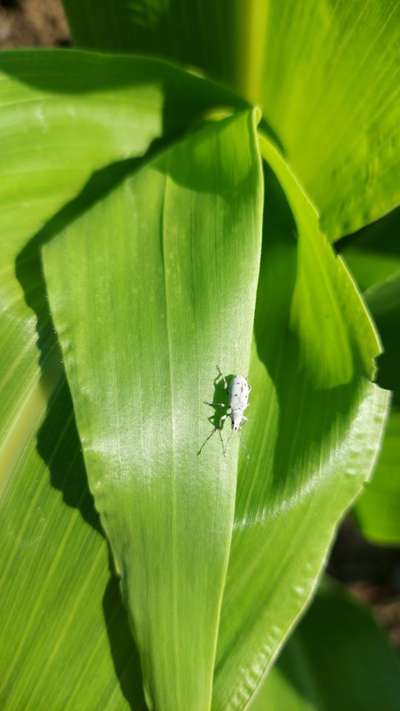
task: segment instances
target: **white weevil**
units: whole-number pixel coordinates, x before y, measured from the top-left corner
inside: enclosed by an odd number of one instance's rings
[[[229,410],[225,416],[230,416],[233,431],[239,431],[242,423],[247,421],[248,418],[243,414],[248,405],[248,399],[251,388],[245,377],[237,374],[231,381],[228,386],[228,394]],[[226,384],[226,378],[224,378],[225,382]]]
[[[240,375],[236,375],[227,380],[218,365],[217,368],[217,376],[214,381],[215,388],[222,380],[224,388],[227,392],[227,402],[206,402],[205,404],[209,405],[214,408],[215,413],[210,419],[214,424],[214,428],[203,444],[198,452],[200,454],[204,446],[214,433],[218,430],[222,444],[225,456],[226,450],[221,433],[222,425],[229,416],[231,423],[232,431],[240,431],[241,425],[249,419],[243,414],[248,406],[249,395],[251,391],[251,387],[245,377]],[[220,417],[216,417],[218,408],[222,408],[222,413]]]

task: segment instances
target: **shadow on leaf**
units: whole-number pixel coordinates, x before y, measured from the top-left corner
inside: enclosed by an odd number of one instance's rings
[[[41,260],[41,247],[67,225],[118,185],[122,180],[140,164],[141,160],[127,160],[113,165],[96,173],[77,197],[61,209],[33,238],[16,258],[16,276],[23,289],[26,303],[35,314],[37,322],[37,343],[42,382],[53,391],[49,401],[46,415],[37,435],[37,450],[50,474],[51,485],[62,493],[64,503],[74,509],[78,509],[84,521],[104,537],[99,516],[94,506],[93,497],[89,490],[82,450],[75,421],[71,396],[62,365],[62,357],[49,309]],[[122,602],[117,578],[111,568],[111,576],[103,597],[103,611],[114,667],[122,692],[132,709],[145,709],[138,653],[129,626],[128,616]]]

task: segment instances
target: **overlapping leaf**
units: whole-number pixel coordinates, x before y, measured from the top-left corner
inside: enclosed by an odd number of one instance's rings
[[[85,472],[69,394],[65,382],[54,393],[43,423],[25,446],[21,442],[14,466],[7,470],[10,486],[2,492],[1,505],[2,527],[0,605],[1,642],[0,653],[0,706],[7,711],[50,708],[55,710],[87,708],[144,710],[140,668],[129,629],[126,613],[121,604],[117,579],[110,574],[109,554],[87,485]],[[32,426],[37,426],[37,417],[33,417]]]
[[[370,471],[379,442],[386,396],[368,382],[378,347],[361,302],[345,272],[317,231],[317,217],[284,163],[270,144],[265,143],[266,157],[272,163],[289,201],[289,205],[272,180],[271,226],[266,212],[265,264],[260,284],[256,316],[256,339],[259,357],[255,355],[250,377],[255,388],[247,444],[241,467],[234,536],[222,614],[213,702],[213,708],[243,708],[253,694],[315,586],[337,520],[361,488]],[[75,297],[73,309],[68,310],[62,288],[62,266],[58,266],[53,303],[59,330],[62,322],[71,328],[63,334],[65,352],[71,347],[72,380],[83,420],[83,440],[88,448],[89,466],[98,465],[99,442],[93,452],[84,428],[96,426],[99,416],[105,442],[115,441],[104,437],[109,427],[123,429],[121,418],[115,425],[105,402],[106,424],[98,407],[97,388],[79,380],[87,328],[79,329],[71,316],[80,300]],[[51,265],[65,265],[69,238],[74,245],[89,228],[78,221],[64,236],[60,248],[55,241],[47,248]],[[142,618],[146,597],[142,594],[141,607],[136,609],[135,586],[129,600],[136,616]],[[161,439],[150,459],[162,468]],[[112,536],[129,544],[125,528],[112,529]],[[132,416],[126,403],[117,409],[133,423]],[[165,549],[152,535],[156,558]],[[194,347],[182,342],[182,362],[188,362],[187,348]],[[130,512],[120,500],[116,516],[125,510],[129,522]],[[137,455],[126,445],[121,450],[135,461]],[[140,383],[131,375],[141,402],[143,396]],[[163,688],[163,704],[170,689],[162,685],[162,672],[158,688]],[[157,388],[151,389],[151,400],[163,387],[160,379]],[[91,361],[90,372],[93,379],[98,356]],[[195,293],[200,303],[204,297],[203,289]],[[147,179],[147,194],[152,196],[151,181]],[[89,392],[94,394],[94,406],[87,401]],[[153,216],[160,210],[149,201]],[[155,376],[153,365],[148,376],[152,382]],[[99,343],[94,328],[93,348]],[[85,411],[91,412],[89,426],[85,418]],[[152,479],[152,494],[156,495],[156,484]],[[102,213],[101,224],[107,224],[106,216]],[[78,344],[79,360],[73,357]],[[149,647],[142,642],[142,655]],[[108,351],[100,339],[100,350]],[[289,548],[290,558],[281,554]],[[124,259],[118,266],[128,268]],[[136,207],[132,215],[141,215]],[[106,381],[102,370],[102,388]],[[192,160],[192,181],[195,173]],[[133,347],[128,343],[124,352]]]
[[[95,271],[96,243],[113,254],[111,240],[136,259],[135,244],[129,241],[129,224],[150,237],[151,259],[142,261],[142,280],[159,286],[139,295],[147,304],[135,319],[143,332],[132,332],[133,314],[126,305],[122,345],[112,352],[103,346],[112,321],[99,333],[95,319],[62,334],[64,347],[72,332],[91,335],[101,357],[93,357],[88,371],[93,388],[74,388],[74,399],[81,403],[79,426],[91,472],[112,453],[112,463],[139,462],[142,472],[155,472],[161,525],[138,509],[143,501],[155,506],[144,476],[134,484],[147,494],[131,502],[119,491],[112,527],[117,562],[128,560],[124,546],[140,546],[139,530],[152,539],[154,570],[137,569],[146,596],[141,605],[135,578],[130,587],[130,600],[148,680],[174,703],[186,703],[183,669],[193,666],[194,646],[170,689],[164,672],[178,657],[158,658],[158,670],[148,663],[167,624],[177,631],[177,611],[197,622],[170,642],[204,644],[208,684],[191,679],[209,702],[212,651],[218,629],[200,623],[212,613],[217,623],[229,537],[216,516],[218,491],[224,493],[231,522],[237,440],[233,439],[225,462],[216,436],[199,460],[180,447],[189,439],[196,449],[209,430],[201,399],[212,397],[212,376],[216,361],[224,368],[245,372],[252,322],[252,305],[242,295],[255,281],[255,252],[243,204],[255,199],[250,178],[237,192],[221,192],[215,212],[205,208],[211,201],[209,164],[220,167],[211,182],[215,191],[235,182],[251,134],[237,118],[221,126],[235,126],[235,151],[202,144],[200,134],[170,152],[175,158],[146,167],[101,200],[96,184],[42,233],[17,259],[17,277],[8,269],[6,330],[14,359],[29,330],[31,340],[25,363],[33,371],[8,371],[10,403],[19,391],[26,408],[15,406],[6,447],[8,486],[4,489],[2,507],[12,531],[3,550],[8,570],[20,572],[4,589],[15,614],[7,621],[9,637],[2,663],[6,669],[2,701],[12,709],[33,699],[52,698],[55,711],[83,700],[112,707],[125,701],[115,680],[108,642],[123,690],[140,709],[140,693],[130,674],[137,675],[137,660],[131,656],[126,625],[113,585],[105,597],[106,637],[99,604],[107,576],[106,546],[77,513],[63,507],[57,488],[62,489],[67,503],[84,512],[90,511],[70,419],[71,411],[57,390],[58,418],[51,409],[36,453],[31,438],[46,407],[47,394],[39,383],[35,327],[39,327],[43,372],[50,372],[46,359],[53,343],[56,370],[61,373],[46,303],[37,249],[46,238],[56,251],[59,229],[73,220],[61,239],[74,238],[91,257],[75,266],[90,280],[106,277],[87,304],[87,313],[112,314],[117,328],[124,285],[117,280],[108,302],[102,302],[111,262],[102,261],[102,272]],[[233,544],[223,605],[213,708],[244,708],[314,588],[336,522],[360,488],[371,467],[378,443],[386,397],[368,383],[377,349],[375,339],[352,284],[318,232],[315,215],[283,161],[269,145],[266,154],[290,203],[269,176],[271,223],[266,208],[263,270],[258,295],[254,352],[250,376],[254,388],[248,430],[241,458]],[[43,199],[42,170],[54,181],[55,149],[48,141],[49,125],[43,131],[48,165],[38,151],[37,179],[31,180],[30,200],[20,212],[6,213],[7,259],[12,258],[45,218],[77,190],[97,164],[86,163],[66,188],[62,171],[54,195]],[[175,462],[188,476],[180,479],[181,490],[165,489],[170,469],[171,429],[160,416],[160,407],[168,407],[163,362],[155,345],[141,359],[128,363],[133,341],[149,343],[158,331],[180,342],[174,354],[176,380],[167,381],[168,393],[173,393]],[[180,592],[185,603],[177,610],[173,585],[175,560],[166,558],[172,572],[164,602],[171,615],[160,615],[157,630],[146,619],[147,604],[156,605],[158,592],[146,586],[149,573],[160,580],[165,551],[174,549],[192,565],[193,575],[177,571],[187,581]],[[67,275],[74,262],[63,262],[57,296],[66,303],[81,285]],[[203,235],[210,248],[201,260],[196,248],[186,252],[180,230]],[[167,506],[177,494],[198,501],[198,516],[185,505],[177,512]],[[189,595],[200,583],[214,590],[195,610]],[[77,661],[82,620],[94,646]],[[105,387],[115,375],[118,406],[109,413]],[[198,548],[219,566],[196,570],[192,560]],[[93,451],[85,438],[85,409],[91,412],[88,429],[102,434]],[[134,293],[129,264],[116,261],[114,276],[121,275]],[[166,302],[172,306],[172,332],[160,318]],[[26,71],[11,89],[30,93]],[[85,692],[83,672],[102,668]],[[121,432],[124,446],[116,454],[110,433]],[[38,512],[43,511],[43,534],[35,541],[31,534],[38,525]],[[154,243],[171,223],[164,253]],[[168,198],[160,206],[161,185],[170,172]],[[117,365],[98,378],[102,356]],[[42,611],[50,609],[54,626],[46,634]],[[202,385],[193,391],[192,379],[197,367],[202,369]],[[143,384],[138,382],[135,397],[131,388],[143,374],[148,388],[143,407]],[[233,255],[223,245],[229,236],[238,247]],[[88,564],[84,583],[75,558]],[[206,104],[193,98],[193,118]],[[57,100],[56,82],[50,86],[49,103]],[[16,198],[19,187],[12,175],[8,184]],[[119,529],[118,513],[123,513],[130,525]],[[190,283],[194,289],[183,292],[170,286]],[[96,67],[106,60],[81,54]],[[43,541],[54,535],[55,547],[43,549]],[[21,493],[33,500],[27,514]],[[59,598],[64,593],[63,615],[58,616]],[[34,72],[33,83],[40,85],[45,79]],[[71,471],[76,471],[76,493],[71,485]],[[87,111],[94,122],[96,100]],[[89,80],[78,99],[82,108]],[[76,343],[73,339],[68,358],[74,359]],[[73,149],[74,131],[63,156]],[[199,316],[195,323],[186,318],[194,310]],[[195,325],[210,323],[198,336]],[[214,127],[207,136],[221,135],[222,129]],[[156,316],[151,323],[146,317],[152,307]],[[206,520],[216,521],[205,535]],[[247,313],[237,325],[233,315]],[[22,635],[15,654],[14,636]],[[48,483],[49,467],[53,474],[53,488]],[[22,313],[14,319],[14,302]],[[126,203],[137,211],[126,215]],[[215,540],[224,541],[219,550],[214,549]],[[65,579],[71,577],[71,596]],[[65,664],[72,673],[65,679]]]
[[[185,0],[147,0],[143,2],[119,0],[104,0],[100,16],[88,0],[63,0],[76,41],[84,46],[126,49],[165,56],[199,67],[231,84],[241,94],[261,105],[266,119],[282,146],[290,163],[320,211],[324,229],[332,239],[351,232],[379,217],[399,203],[400,198],[398,178],[400,167],[400,150],[398,126],[400,121],[400,4],[395,0],[338,0],[308,0],[306,6],[296,0],[286,0],[283,9],[280,0],[231,1],[189,3]]]
[[[267,174],[262,267],[258,292],[255,323],[255,347],[250,374],[253,391],[251,413],[240,463],[234,533],[221,621],[214,693],[214,709],[240,709],[244,707],[269,669],[286,637],[312,594],[338,520],[359,492],[370,473],[378,450],[388,395],[369,382],[379,345],[362,302],[340,260],[336,258],[318,229],[318,217],[285,162],[270,142],[261,137],[263,155],[274,171]]]
[[[36,241],[27,250],[23,248],[49,217],[78,192],[94,171],[111,161],[141,156],[153,142],[165,136],[172,137],[209,107],[228,100],[228,95],[217,87],[160,62],[126,57],[109,57],[79,52],[26,52],[1,54],[0,115],[1,145],[0,159],[1,239],[2,275],[0,290],[2,316],[0,324],[1,370],[0,428],[5,477],[26,437],[30,436],[45,405],[48,391],[52,389],[60,376],[59,357],[50,326],[45,294],[40,287],[40,263]],[[38,340],[47,382],[40,385],[39,354],[34,344]],[[50,232],[58,228],[52,224]]]
[[[74,419],[68,398],[60,400],[58,385],[63,379],[60,354],[49,314],[38,246],[108,189],[134,166],[125,162],[96,175],[77,202],[71,203],[41,230],[42,225],[66,202],[76,195],[93,172],[110,162],[142,155],[155,140],[174,136],[211,106],[229,103],[228,95],[217,87],[160,62],[127,57],[109,57],[80,52],[23,52],[1,54],[0,113],[1,146],[0,161],[1,286],[0,355],[1,383],[0,414],[1,448],[1,521],[6,534],[1,551],[3,575],[1,593],[2,630],[8,628],[7,644],[2,645],[0,682],[2,707],[16,708],[28,698],[39,701],[47,696],[53,708],[63,709],[73,693],[82,698],[110,700],[111,707],[122,694],[116,687],[111,656],[93,686],[89,686],[81,673],[86,661],[75,654],[81,643],[79,630],[87,609],[94,613],[83,625],[92,625],[93,645],[99,633],[105,645],[109,643],[104,629],[100,630],[102,583],[108,578],[108,569],[91,566],[90,553],[98,550],[79,516],[70,518],[52,488],[58,481],[68,503],[84,506],[85,487],[77,437],[71,441],[67,434]],[[117,609],[111,613],[110,633],[118,672],[126,650],[118,641],[128,633],[113,626],[122,615]],[[61,616],[55,602],[62,587],[58,581],[60,569],[66,569],[70,578]],[[45,417],[49,399],[56,390],[55,402],[45,421],[46,443],[43,454],[39,426]],[[100,668],[101,647],[88,660],[88,671]],[[117,586],[113,583],[105,598],[109,612],[113,608]],[[54,547],[48,545],[49,539],[59,542],[63,553],[53,566]],[[122,686],[132,687],[127,669],[123,669]],[[86,597],[78,595],[83,575],[86,582]],[[44,609],[50,621],[48,631],[43,629]],[[71,567],[84,565],[85,560],[89,568],[71,573]],[[98,559],[106,562],[104,543]],[[93,585],[93,611],[88,603]],[[64,643],[53,647],[59,634]],[[39,673],[45,659],[46,675]],[[79,547],[88,536],[88,547]],[[61,673],[68,666],[70,675]]]
[[[316,597],[310,609],[291,638],[270,675],[259,691],[250,707],[251,711],[275,711],[280,708],[289,711],[361,711],[368,709],[378,709],[395,710],[398,705],[399,694],[398,683],[400,676],[399,660],[383,632],[376,624],[368,611],[338,589],[324,585]]]
[[[41,396],[36,385],[39,375],[35,350],[36,322],[34,311],[41,313],[39,340],[46,359],[51,356],[45,296],[38,288],[40,268],[36,243],[24,252],[24,245],[62,205],[76,195],[94,171],[113,161],[142,156],[154,142],[166,137],[171,138],[198,118],[208,108],[229,101],[229,95],[218,87],[161,62],[128,57],[111,57],[81,52],[27,51],[1,54],[0,113],[1,146],[0,157],[1,243],[2,273],[0,296],[3,313],[0,325],[2,352],[1,370],[3,377],[0,405],[0,427],[3,438],[10,437],[16,420],[19,429],[29,425],[21,415],[21,406],[26,400],[26,407],[37,408]]]
[[[211,397],[216,362],[228,373],[248,371],[253,317],[261,246],[262,182],[252,115],[244,114],[194,134],[141,170],[44,247],[45,272],[51,309],[63,351],[91,488],[105,530],[110,541],[140,651],[147,700],[150,709],[209,709],[221,602],[230,547],[235,503],[237,440],[224,457],[218,437],[210,441],[199,458],[197,451],[210,429],[202,399]]]

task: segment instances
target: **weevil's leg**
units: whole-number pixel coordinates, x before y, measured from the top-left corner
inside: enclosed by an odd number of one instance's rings
[[[227,409],[224,410],[224,413],[221,418],[221,421],[226,421],[224,420],[231,416],[231,407],[226,408],[226,404],[224,403],[219,403]]]
[[[221,430],[222,428],[222,424],[225,419],[225,417],[220,418],[217,422],[217,420],[215,414],[210,416],[207,420],[215,429],[216,430]]]
[[[214,427],[214,428],[211,432],[207,437],[201,446],[197,453],[197,455],[198,457],[201,453],[204,447],[214,434],[217,430],[219,428]]]
[[[216,366],[218,375],[217,376],[214,381],[215,385],[219,380],[220,379],[222,379],[224,384],[224,389],[228,389],[228,384],[226,378],[223,374],[219,366],[218,365]]]
[[[218,429],[218,431],[220,439],[222,445],[223,455],[226,456],[226,450],[224,442],[222,435],[221,429]]]
[[[226,408],[226,403],[224,402],[213,402],[203,401],[203,404],[205,404],[215,409],[219,406],[220,407]]]
[[[216,431],[218,431],[220,438],[222,443],[224,456],[225,456],[226,452],[221,432],[221,428],[220,426],[222,421],[226,420],[226,416],[223,416],[220,421],[218,427],[214,427],[201,446],[197,453],[197,456],[199,456],[207,442],[209,441]],[[211,424],[215,424],[211,421],[214,419],[214,415],[207,419],[211,422],[209,423]]]
[[[229,415],[227,413],[223,415],[222,415],[219,421],[219,425],[218,429],[221,430],[222,428],[221,426],[225,421]]]
[[[218,427],[214,427],[201,446],[197,453],[198,457],[207,443],[217,430],[218,432],[222,446],[224,456],[226,456],[226,449],[222,435],[221,428],[221,423],[224,422],[227,417],[227,414],[221,417]],[[213,416],[207,419],[213,424],[212,420]]]
[[[244,423],[248,422],[248,417],[247,417],[243,415],[242,416],[242,420]]]

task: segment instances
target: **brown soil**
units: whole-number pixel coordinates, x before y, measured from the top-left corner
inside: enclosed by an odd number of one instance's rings
[[[5,49],[19,47],[48,46],[69,46],[69,31],[62,5],[61,0],[0,0],[0,50]]]

